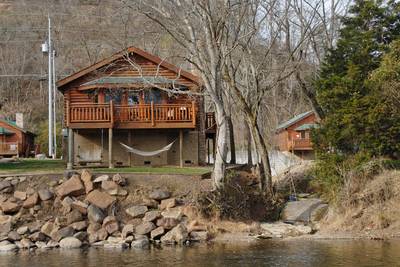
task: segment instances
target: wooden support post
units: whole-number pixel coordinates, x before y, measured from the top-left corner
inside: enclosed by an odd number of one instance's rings
[[[72,170],[73,169],[74,159],[74,151],[73,153],[74,147],[74,134],[73,129],[69,128],[68,131],[68,157],[67,168],[68,170]]]
[[[210,139],[208,138],[206,138],[207,152],[207,164],[210,164]]]
[[[180,164],[181,169],[183,166],[183,129],[180,129],[179,132],[179,148]]]
[[[129,146],[132,146],[132,130],[130,129],[128,129],[128,142]],[[128,164],[131,168],[132,164],[132,153],[128,153],[129,157],[128,155]]]
[[[108,142],[109,146],[108,148],[109,156],[108,154],[109,160],[109,168],[113,168],[114,167],[113,164],[113,150],[112,152],[113,148],[113,129],[111,128],[109,128],[109,138]]]
[[[213,163],[215,163],[216,149],[216,144],[215,135],[213,135],[212,139],[213,153]]]
[[[196,108],[195,101],[192,101],[192,121],[194,128],[196,125]]]
[[[151,122],[153,127],[155,125],[154,118],[154,104],[152,100],[151,103]]]

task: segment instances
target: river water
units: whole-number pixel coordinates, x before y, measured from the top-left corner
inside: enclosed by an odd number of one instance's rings
[[[201,244],[188,247],[166,247],[158,248],[154,247],[148,250],[137,250],[133,249],[123,250],[97,249],[93,248],[82,250],[52,250],[44,251],[38,250],[31,252],[25,251],[7,254],[0,254],[0,266],[36,267],[55,266],[87,267],[114,266],[182,266],[189,267],[210,266],[249,267],[264,266],[294,266],[298,267],[307,266],[400,266],[400,240],[386,241],[358,240],[311,240],[281,241],[261,240],[253,243],[227,244]]]

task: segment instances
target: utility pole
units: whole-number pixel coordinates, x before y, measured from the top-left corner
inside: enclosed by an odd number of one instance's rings
[[[47,41],[48,47],[48,153],[50,157],[53,157],[54,153],[53,148],[53,104],[53,97],[52,66],[52,56],[53,52],[51,38],[51,22],[50,15],[48,15],[48,43]]]
[[[53,159],[55,159],[57,154],[57,140],[56,133],[57,135],[56,128],[56,82],[55,63],[55,58],[56,52],[54,48],[52,51],[52,74],[53,100],[53,139],[54,143],[53,150]]]

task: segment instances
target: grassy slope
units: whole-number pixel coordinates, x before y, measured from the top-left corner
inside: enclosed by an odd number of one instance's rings
[[[65,163],[60,160],[41,160],[25,159],[18,162],[14,162],[0,163],[0,174],[16,174],[33,173],[31,174],[40,173],[61,173],[65,168]],[[171,166],[160,167],[156,167],[136,166],[138,167],[115,168],[111,169],[107,168],[95,168],[91,169],[95,172],[106,173],[146,173],[169,174],[199,175],[201,175],[209,172],[211,168],[203,167],[186,167],[182,168]]]

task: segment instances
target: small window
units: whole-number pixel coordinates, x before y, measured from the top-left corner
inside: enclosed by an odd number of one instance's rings
[[[162,102],[162,98],[161,91],[156,89],[148,89],[150,90],[146,90],[145,93],[144,97],[145,103],[149,104],[149,103],[153,102],[155,104],[160,104]]]
[[[305,139],[306,137],[306,132],[304,131],[300,131],[301,139]]]
[[[144,165],[151,165],[151,161],[144,161]]]

